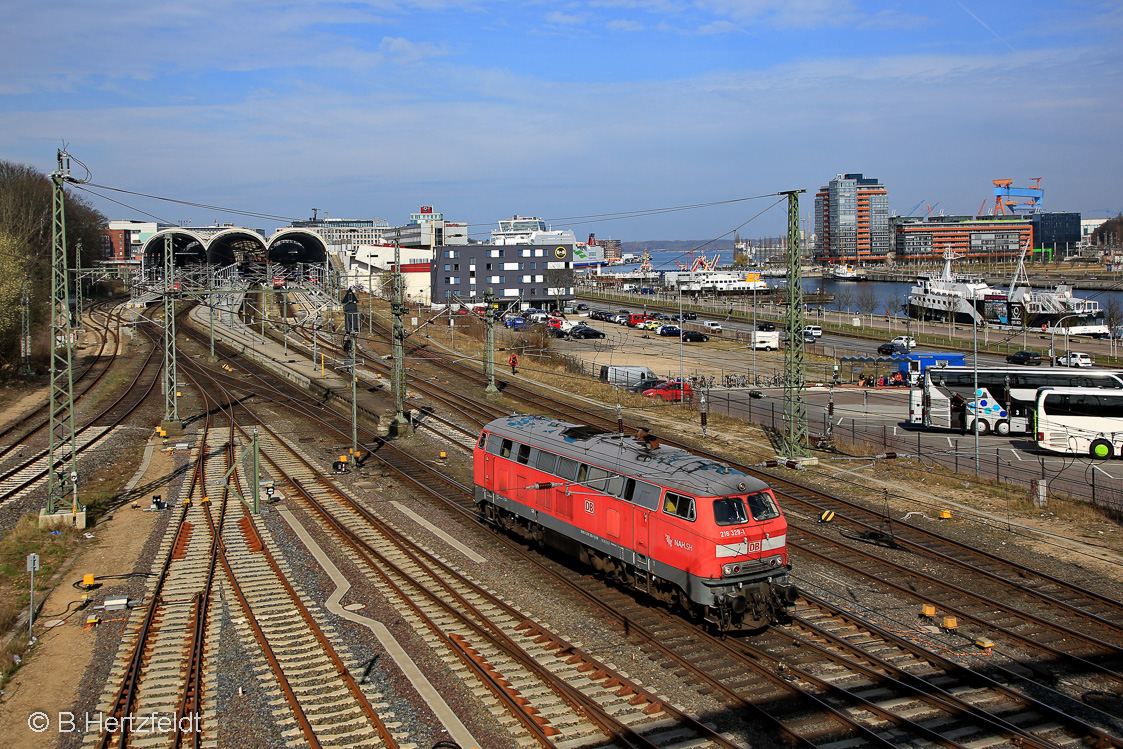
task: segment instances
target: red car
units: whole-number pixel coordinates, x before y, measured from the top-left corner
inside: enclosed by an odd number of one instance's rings
[[[666,382],[653,388],[643,391],[643,395],[647,397],[658,397],[665,401],[679,402],[684,400],[689,401],[693,401],[693,394],[691,385],[681,383],[677,382]]]

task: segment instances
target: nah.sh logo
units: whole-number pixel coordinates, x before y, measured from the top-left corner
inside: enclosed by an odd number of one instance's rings
[[[680,548],[691,552],[693,548],[691,544],[682,541],[671,537],[667,534],[664,534],[668,546]]]

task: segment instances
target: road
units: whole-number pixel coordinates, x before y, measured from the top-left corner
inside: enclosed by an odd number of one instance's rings
[[[849,385],[835,388],[831,431],[843,443],[864,442],[870,449],[915,455],[962,472],[975,473],[990,479],[999,478],[1028,487],[1030,481],[1044,477],[1050,482],[1050,491],[1110,502],[1123,507],[1123,461],[1104,462],[1039,453],[1034,442],[1026,437],[980,436],[977,448],[973,435],[944,431],[924,431],[909,423],[909,391],[904,388],[860,388]],[[700,344],[678,345],[678,340],[595,320],[592,325],[608,333],[606,341],[559,341],[558,349],[593,363],[623,363],[622,358],[634,357],[626,363],[646,363],[658,373],[675,375],[681,369],[686,377],[698,374],[714,375],[720,385],[723,374],[753,374],[754,353],[747,349],[719,350]],[[709,393],[709,410],[769,425],[783,425],[783,389],[754,386],[742,388],[712,388]],[[826,356],[875,355],[880,341],[825,334],[813,349]],[[830,387],[811,387],[806,392],[809,430],[815,434],[825,434]],[[782,352],[756,353],[756,371],[769,374],[782,368]],[[828,382],[828,365],[810,365],[808,381]],[[749,333],[753,325],[716,317],[727,331]],[[979,366],[1004,366],[1004,356],[980,355]],[[762,399],[749,398],[750,388],[763,393]],[[969,367],[973,361],[969,351],[965,356]]]

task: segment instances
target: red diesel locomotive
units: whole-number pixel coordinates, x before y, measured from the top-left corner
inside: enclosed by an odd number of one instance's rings
[[[789,581],[790,565],[786,545],[787,523],[767,484],[727,465],[664,445],[643,431],[634,436],[540,416],[518,414],[494,420],[483,427],[474,452],[475,500],[487,522],[578,557],[610,578],[713,623],[721,631],[759,628],[784,617],[784,607],[794,602],[797,590]]]

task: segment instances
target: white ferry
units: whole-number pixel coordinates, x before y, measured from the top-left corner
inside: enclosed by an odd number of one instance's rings
[[[911,317],[922,319],[996,325],[1059,330],[1058,324],[1067,319],[1069,334],[1107,335],[1109,329],[1098,319],[1104,315],[1098,301],[1079,298],[1074,295],[1071,287],[1059,284],[1053,291],[1029,287],[1023,264],[1025,251],[1008,288],[994,287],[979,279],[951,272],[951,263],[958,257],[949,251],[944,254],[945,265],[941,274],[932,276],[921,275],[910,291],[908,312]]]
[[[567,244],[573,246],[573,268],[578,268],[599,266],[605,264],[604,248],[594,243],[578,242],[573,232],[569,230],[554,230],[541,218],[515,215],[509,219],[498,220],[498,228],[491,232],[490,245],[520,245]]]
[[[850,280],[855,281],[860,280],[864,280],[866,276],[850,265],[835,265],[830,268],[831,277],[837,280]]]

